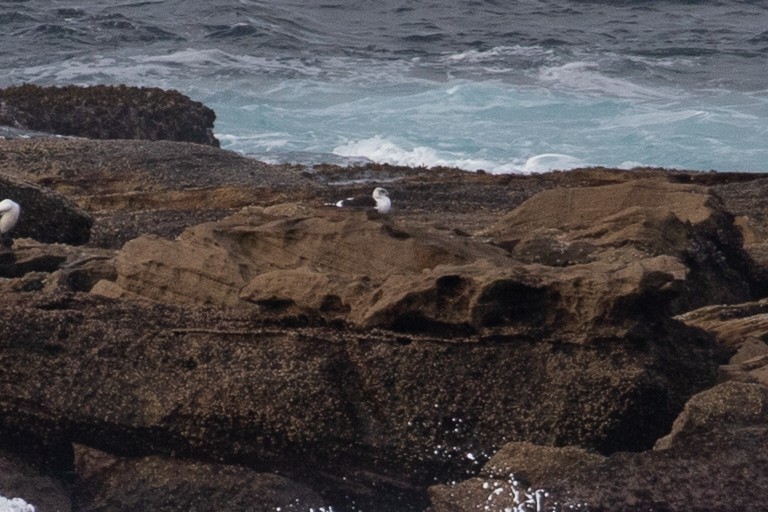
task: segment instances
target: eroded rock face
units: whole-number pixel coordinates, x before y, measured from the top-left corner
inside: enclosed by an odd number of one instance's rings
[[[308,207],[247,209],[225,220],[192,228],[173,241],[155,237],[138,238],[126,245],[117,260],[117,286],[125,292],[167,302],[219,304],[229,306],[256,305],[261,312],[347,322],[362,327],[378,327],[408,332],[531,334],[577,342],[638,332],[667,317],[671,312],[709,300],[733,300],[750,298],[753,268],[740,246],[739,233],[714,199],[701,187],[640,180],[616,185],[548,191],[535,196],[476,237],[411,228],[407,221]],[[577,260],[551,258],[551,254],[571,255],[577,246]]]
[[[768,456],[764,448],[768,435],[768,388],[759,384],[725,383],[693,397],[675,423],[671,433],[659,441],[654,450],[642,453],[618,453],[605,458],[572,448],[533,447],[525,444],[508,445],[483,468],[479,477],[451,486],[439,486],[431,488],[432,512],[476,510],[488,506],[487,510],[500,511],[516,506],[508,474],[516,472],[532,480],[518,486],[524,490],[529,483],[534,490],[543,489],[550,493],[541,500],[554,510],[625,511],[663,510],[667,511],[718,510],[734,512],[759,508],[768,498]]]
[[[25,291],[39,290],[45,287],[54,288],[61,288],[72,291],[89,291],[99,280],[116,278],[114,263],[115,251],[95,248],[62,244],[46,244],[30,239],[16,239],[12,249],[0,254],[0,278],[21,278],[16,280],[4,281],[0,288],[18,291]],[[36,278],[39,284],[34,285]]]
[[[707,339],[697,338],[699,331],[673,330],[650,341],[610,340],[586,346],[521,338],[441,339],[388,334],[261,326],[250,311],[241,315],[215,308],[175,308],[158,304],[99,299],[85,295],[11,294],[0,309],[0,364],[7,370],[0,386],[0,420],[5,428],[25,430],[50,443],[67,440],[130,456],[155,453],[235,462],[252,466],[276,468],[332,497],[361,496],[360,489],[379,489],[370,500],[371,506],[385,498],[411,510],[420,508],[419,489],[436,478],[445,481],[475,467],[469,453],[481,460],[509,440],[530,440],[540,444],[576,444],[608,452],[621,448],[648,448],[666,430],[687,396],[713,383],[716,371]]]
[[[726,346],[736,349],[749,338],[762,338],[768,331],[768,298],[758,301],[735,304],[707,306],[678,316],[679,319],[689,325],[708,330],[717,336],[719,342]]]
[[[673,311],[686,311],[707,303],[742,301],[750,297],[758,284],[754,282],[755,269],[743,250],[741,234],[719,200],[704,187],[642,179],[597,187],[552,189],[538,194],[511,212],[483,233],[520,260],[562,266],[597,261],[607,261],[624,263],[650,261],[663,255],[677,259],[685,276],[668,271],[674,279],[664,278],[662,272],[649,276],[650,281],[658,280],[667,281],[667,287],[674,287],[674,296],[667,296],[666,306]]]
[[[768,330],[768,300],[763,300],[738,304],[708,306],[682,314],[676,317],[687,325],[703,329],[713,334],[725,351],[729,352],[730,359],[727,364],[720,367],[720,381],[734,380],[746,382],[755,382],[768,385],[768,345],[765,341]]]
[[[765,206],[765,198],[768,191],[768,180],[763,175],[755,179],[743,182],[725,183],[713,187],[713,191],[720,197],[728,209],[736,218],[736,223],[744,235],[745,248],[753,259],[759,262],[764,269],[768,267],[768,211]],[[768,294],[764,289],[760,296]]]
[[[80,86],[46,87],[26,84],[0,90],[0,124],[58,134],[100,139],[135,139],[183,141],[218,146],[219,142],[212,133],[216,114],[201,103],[193,101],[176,91],[169,91],[153,88],[102,85],[85,87]]]

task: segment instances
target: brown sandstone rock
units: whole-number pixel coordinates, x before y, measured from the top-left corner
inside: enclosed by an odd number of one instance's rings
[[[674,297],[670,296],[665,299],[672,311],[685,311],[708,303],[741,301],[750,297],[757,287],[752,282],[756,272],[743,251],[741,237],[721,203],[703,187],[640,179],[623,183],[587,188],[562,188],[545,191],[530,199],[483,232],[515,257],[534,262],[552,258],[552,252],[563,254],[558,266],[599,260],[628,263],[665,255],[676,258],[686,269],[684,278],[678,275]],[[551,241],[542,246],[542,239]]]
[[[60,192],[80,207],[89,211],[95,220],[90,243],[95,246],[119,248],[127,241],[147,233],[174,237],[187,227],[227,216],[237,209],[251,204],[280,202],[287,192],[300,201],[310,194],[316,197],[318,186],[302,176],[299,168],[287,166],[271,166],[225,151],[203,145],[164,141],[35,139],[0,141],[0,172]],[[68,232],[59,224],[69,217],[55,215],[45,226],[50,232],[48,239],[20,228],[19,236],[29,236],[44,241],[62,241],[62,235]],[[22,202],[32,206],[39,204],[43,212],[51,210],[41,201],[31,198]]]
[[[481,234],[490,241],[412,226],[407,219],[372,219],[352,212],[301,207],[301,212],[258,209],[245,210],[225,220],[188,229],[175,241],[150,236],[129,242],[117,258],[118,286],[127,293],[172,303],[204,303],[246,307],[250,303],[269,315],[341,320],[362,327],[379,327],[408,332],[533,334],[537,336],[579,342],[644,330],[676,310],[705,302],[750,298],[753,269],[740,246],[738,233],[718,203],[701,187],[640,180],[616,185],[547,191],[534,197]],[[591,247],[580,262],[564,261],[548,265],[517,248],[543,233],[560,244]]]
[[[374,318],[389,301],[385,291],[391,288],[398,294],[402,288],[394,280],[409,280],[434,267],[467,264],[479,257],[507,261],[501,250],[465,239],[453,239],[416,229],[412,230],[385,220],[368,220],[364,214],[331,209],[315,210],[305,208],[302,216],[281,216],[269,210],[250,210],[214,224],[205,224],[188,230],[174,242],[154,237],[138,239],[127,244],[118,257],[118,284],[128,292],[171,302],[224,304],[228,306],[258,304],[264,309],[342,318],[363,325],[390,325],[399,318],[378,320]],[[452,311],[442,307],[425,313],[443,313],[448,323],[452,314],[466,314],[466,310]],[[404,314],[411,313],[422,304],[414,304]]]
[[[758,301],[727,305],[714,305],[705,307],[679,315],[677,318],[689,325],[701,328],[713,333],[717,337],[719,342],[727,346],[736,348],[751,337],[762,338],[768,331],[768,299],[763,299]]]
[[[0,124],[57,134],[99,139],[136,139],[184,141],[210,145],[218,147],[220,143],[213,134],[215,114],[212,110],[176,91],[167,91],[156,88],[99,85],[86,87],[79,86],[47,87],[26,84],[0,90]]]
[[[273,512],[277,511],[298,512],[323,509],[328,505],[319,495],[307,487],[274,474],[260,473],[244,467],[154,456],[131,459],[115,458],[87,447],[77,446],[76,451],[76,469],[79,479],[74,498],[78,512],[97,512],[192,511]]]
[[[536,330],[541,335],[575,340],[627,331],[626,318],[631,329],[647,316],[634,305],[641,304],[653,315],[662,304],[655,304],[646,298],[674,297],[687,269],[675,258],[660,256],[626,264],[597,262],[565,269],[515,263],[499,249],[470,238],[452,237],[409,228],[408,224],[366,219],[363,214],[306,209],[303,216],[278,217],[257,209],[248,210],[220,222],[193,227],[175,241],[149,236],[129,242],[117,257],[118,285],[128,293],[171,303],[203,303],[245,307],[251,302],[269,313],[297,315],[344,320],[363,327],[383,327],[403,331],[462,333],[502,328],[505,333]]]
[[[720,368],[720,380],[735,380],[747,382],[757,382],[768,385],[768,346],[765,342],[768,331],[768,299],[763,299],[759,301],[728,305],[716,305],[704,307],[678,316],[677,318],[690,326],[703,329],[713,334],[722,345],[733,354],[728,364]]]
[[[767,355],[768,355],[768,344],[757,338],[752,337],[748,337],[745,341],[741,343],[735,354],[730,358],[729,363],[734,364],[741,364],[753,359]]]

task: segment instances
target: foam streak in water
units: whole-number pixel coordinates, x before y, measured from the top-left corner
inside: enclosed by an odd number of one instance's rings
[[[507,163],[494,162],[489,160],[464,158],[460,155],[448,153],[442,153],[430,147],[418,146],[413,146],[408,150],[391,141],[378,135],[368,139],[344,143],[334,148],[333,154],[350,158],[363,157],[375,162],[414,167],[456,167],[472,171],[483,170],[493,173],[536,173],[554,170],[567,170],[586,166],[585,162],[572,156],[560,154],[542,154],[531,157],[526,160]]]

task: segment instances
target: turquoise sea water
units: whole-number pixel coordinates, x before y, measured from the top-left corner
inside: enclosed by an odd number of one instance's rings
[[[533,172],[586,165],[676,167],[703,170],[768,171],[768,4],[754,1],[647,1],[523,0],[515,2],[476,1],[439,2],[343,0],[324,2],[226,0],[222,2],[189,2],[166,0],[142,2],[0,1],[0,86],[29,82],[44,84],[122,83],[175,88],[212,107],[217,113],[216,132],[224,147],[268,161],[307,163],[372,161],[411,165],[447,165],[498,172]]]

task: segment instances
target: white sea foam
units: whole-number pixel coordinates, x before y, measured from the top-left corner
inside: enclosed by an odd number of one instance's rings
[[[473,61],[484,60],[488,58],[495,58],[499,57],[523,55],[527,56],[544,54],[552,56],[554,52],[550,49],[535,45],[511,45],[509,46],[496,46],[486,50],[469,50],[455,54],[451,54],[448,58],[455,61],[468,60]]]
[[[631,100],[649,100],[670,99],[674,97],[674,92],[666,90],[658,86],[652,87],[641,85],[627,79],[612,77],[602,73],[600,63],[585,61],[577,61],[558,65],[541,67],[538,76],[542,83],[550,87],[555,86],[567,91],[583,94],[598,95]]]
[[[510,474],[507,480],[497,479],[484,481],[480,486],[486,495],[486,505],[482,508],[487,511],[494,510],[509,512],[558,512],[568,510],[585,510],[589,508],[587,504],[566,500],[561,502],[544,489],[536,489],[524,486],[516,479],[514,475]]]
[[[27,502],[20,498],[16,498],[10,499],[0,496],[0,512],[35,512],[35,507]]]
[[[377,135],[371,138],[347,142],[334,148],[333,153],[340,156],[349,157],[363,157],[373,162],[416,167],[429,167],[442,166],[457,167],[469,170],[485,169],[495,164],[485,160],[462,158],[456,155],[442,155],[434,149],[426,146],[414,146],[409,149],[404,148],[392,141]]]
[[[214,134],[224,147],[231,146],[256,145],[263,151],[276,151],[289,145],[289,134],[280,132],[270,133],[262,133],[247,135],[239,135],[227,133],[220,133],[218,132]]]
[[[546,172],[553,170],[568,170],[587,166],[586,162],[578,158],[563,154],[543,154],[528,158],[522,168],[522,172],[526,174]]]
[[[409,150],[388,139],[377,135],[371,138],[344,143],[334,148],[333,153],[340,156],[349,157],[364,157],[373,162],[415,167],[454,167],[470,171],[482,170],[496,174],[515,173],[531,174],[556,170],[569,170],[587,165],[584,161],[568,155],[560,154],[543,154],[507,163],[500,163],[485,159],[477,159],[462,157],[462,155],[448,152],[441,152],[431,147],[419,146],[412,146]]]

